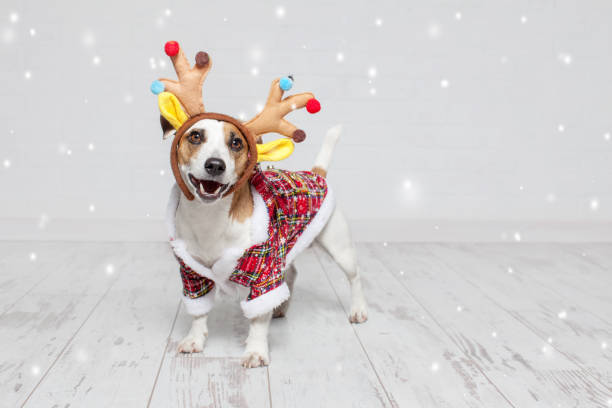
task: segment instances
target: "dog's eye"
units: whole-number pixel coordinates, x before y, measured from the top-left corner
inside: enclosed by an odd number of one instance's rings
[[[200,131],[194,130],[188,136],[188,141],[193,144],[197,144],[195,145],[202,143],[203,139],[203,137]]]
[[[242,149],[243,145],[243,143],[241,139],[237,137],[233,137],[230,145],[232,150],[235,151],[239,151]]]

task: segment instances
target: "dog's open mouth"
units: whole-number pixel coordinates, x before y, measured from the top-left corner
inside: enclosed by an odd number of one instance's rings
[[[199,196],[204,200],[215,200],[221,197],[223,193],[227,190],[228,184],[224,184],[211,180],[206,180],[195,178],[190,172],[189,179],[192,184],[195,188]]]

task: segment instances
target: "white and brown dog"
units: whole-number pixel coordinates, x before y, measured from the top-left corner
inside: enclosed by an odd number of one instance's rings
[[[183,180],[188,180],[187,186],[196,199],[188,200],[175,185],[167,212],[175,253],[185,261],[189,259],[191,267],[198,264],[208,269],[207,273],[214,278],[218,287],[225,287],[225,291],[232,291],[227,287],[236,284],[226,280],[238,255],[267,237],[264,228],[262,233],[260,217],[268,217],[262,200],[257,191],[247,183],[230,195],[223,197],[223,193],[241,178],[247,161],[246,140],[237,127],[230,123],[211,119],[204,119],[191,126],[183,135],[178,147],[178,163]],[[326,200],[328,204],[319,213],[326,222],[322,225],[316,224],[316,218],[309,227],[318,235],[314,236],[306,231],[300,238],[306,242],[314,240],[327,250],[345,272],[351,286],[352,300],[349,320],[353,323],[360,323],[367,320],[367,311],[359,275],[355,252],[347,223],[341,211],[333,205],[333,198],[329,192]],[[268,327],[272,316],[284,316],[289,303],[288,298],[272,311],[257,315],[250,319],[250,325],[243,362],[244,367],[256,367],[269,364]],[[207,322],[208,311],[211,307],[211,299],[199,304],[195,300],[185,297],[185,306],[194,319],[189,333],[179,344],[178,351],[186,353],[201,352],[208,335]],[[340,133],[340,125],[329,130],[314,165],[318,174],[325,174],[331,159],[332,152]],[[286,282],[291,292],[296,276],[296,267],[291,263],[303,246],[298,242],[288,254],[284,272]],[[174,129],[166,127],[165,132],[172,133]]]
[[[153,82],[151,89],[158,96],[164,138],[174,135],[170,157],[172,169],[177,183],[172,190],[168,206],[167,218],[172,248],[179,262],[184,294],[183,301],[187,312],[194,317],[189,333],[179,344],[178,351],[188,353],[202,351],[208,334],[207,317],[218,293],[235,293],[240,289],[250,289],[247,299],[240,304],[250,324],[243,363],[244,367],[256,367],[269,364],[268,329],[272,315],[285,316],[296,275],[294,260],[297,255],[315,241],[328,251],[346,274],[351,285],[352,301],[349,319],[353,324],[367,321],[367,312],[358,270],[355,252],[346,220],[334,204],[334,197],[324,178],[340,131],[339,125],[328,132],[312,172],[262,171],[257,165],[258,161],[280,160],[293,152],[294,142],[304,141],[305,133],[283,118],[289,113],[304,106],[311,114],[321,108],[312,93],[304,93],[283,98],[283,92],[291,87],[277,79],[272,82],[266,105],[256,117],[245,123],[226,115],[205,112],[202,98],[202,85],[212,65],[208,54],[201,51],[196,54],[196,65],[192,67],[177,42],[171,41],[164,45],[178,76],[178,80],[161,79]],[[267,133],[278,133],[288,137],[261,144],[261,136]]]

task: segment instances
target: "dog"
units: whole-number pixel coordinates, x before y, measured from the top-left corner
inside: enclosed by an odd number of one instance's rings
[[[247,165],[247,140],[238,127],[224,120],[204,119],[195,123],[181,135],[177,151],[177,159],[181,177],[195,199],[189,200],[175,188],[168,207],[171,234],[176,242],[181,242],[181,248],[174,248],[179,260],[191,259],[214,277],[215,291],[230,292],[240,286],[228,280],[228,275],[217,272],[224,269],[218,265],[226,262],[225,270],[231,270],[232,263],[243,252],[268,236],[253,220],[262,209],[262,200],[250,181],[228,195],[224,194],[242,177]],[[354,247],[347,222],[341,211],[335,206],[328,206],[330,214],[323,225],[317,225],[316,235],[310,238],[325,248],[345,273],[350,284],[352,296],[349,320],[353,324],[367,321],[367,307],[363,292]],[[248,335],[242,365],[247,368],[269,365],[268,329],[272,317],[282,317],[286,314],[297,273],[291,252],[298,251],[297,244],[289,252],[282,273],[288,288],[284,301],[272,311],[251,316]],[[194,299],[185,297],[188,313],[194,316],[189,332],[179,343],[177,352],[186,353],[202,352],[208,335],[207,321],[210,302],[193,306]],[[312,171],[320,177],[325,177],[335,145],[341,133],[341,126],[328,130]],[[171,136],[175,129],[162,119],[164,138]],[[184,284],[186,273],[188,281],[196,270],[183,273]],[[228,248],[232,248],[233,257],[227,257]]]

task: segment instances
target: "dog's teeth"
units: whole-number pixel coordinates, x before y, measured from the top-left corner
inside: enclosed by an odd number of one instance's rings
[[[203,183],[200,183],[199,185],[199,189],[201,194],[205,194],[205,192],[204,188]]]
[[[219,185],[215,191],[214,194],[217,194],[220,190],[222,187],[222,185]]]

